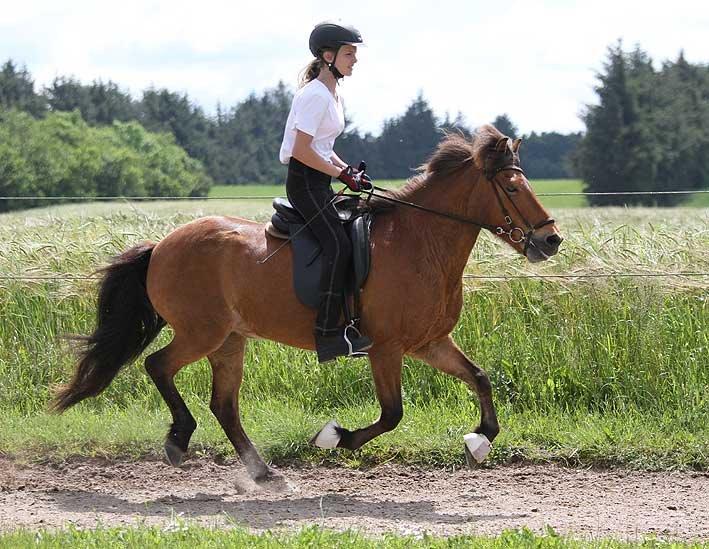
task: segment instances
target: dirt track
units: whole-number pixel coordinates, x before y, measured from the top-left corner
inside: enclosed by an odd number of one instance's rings
[[[60,465],[20,466],[8,459],[0,457],[0,528],[79,526],[145,524],[169,525],[175,515],[207,525],[243,524],[256,529],[279,528],[313,524],[335,529],[355,528],[369,534],[390,531],[407,534],[497,533],[506,528],[527,526],[539,532],[548,524],[558,531],[583,536],[607,536],[634,538],[649,534],[670,538],[709,539],[709,473],[642,473],[623,471],[594,471],[567,469],[554,466],[514,466],[455,472],[384,465],[367,471],[320,467],[279,469],[290,482],[291,490],[262,489],[246,478],[238,463],[220,465],[205,459],[191,459],[179,470],[157,461],[107,463],[87,460]]]

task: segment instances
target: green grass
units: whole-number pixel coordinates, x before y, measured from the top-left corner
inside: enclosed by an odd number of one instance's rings
[[[503,429],[493,455],[494,462],[555,460],[575,464],[612,464],[647,469],[709,469],[709,397],[705,394],[709,381],[709,332],[708,277],[670,279],[468,281],[464,311],[453,336],[465,352],[490,373]],[[0,451],[34,459],[60,459],[73,455],[157,454],[170,417],[161,398],[139,364],[126,369],[102,396],[83,403],[63,417],[46,415],[50,385],[67,379],[74,365],[71,351],[59,337],[63,333],[88,333],[94,325],[95,289],[93,281],[0,281],[0,411],[5,419],[0,435]],[[462,435],[475,426],[478,414],[475,400],[461,383],[409,359],[404,374],[405,419],[397,429],[352,454],[316,451],[306,444],[310,436],[332,416],[349,428],[366,425],[379,415],[366,361],[342,361],[334,365],[317,365],[314,355],[268,342],[255,342],[249,347],[242,403],[245,428],[271,460],[334,461],[351,464],[386,460],[433,465],[462,465]],[[560,255],[546,264],[531,265],[494,239],[484,235],[473,252],[466,272],[470,275],[709,271],[709,216],[706,209],[560,209],[553,212],[567,238]],[[236,213],[259,219],[268,217],[268,205],[258,201],[226,202],[71,205],[0,215],[0,274],[85,275],[122,249],[144,238],[159,239],[175,226],[207,213]],[[200,424],[194,440],[193,451],[225,455],[233,452],[209,410],[210,371],[204,360],[181,371],[177,383]],[[166,329],[151,351],[169,341]]]
[[[585,549],[589,548],[608,549],[675,549],[706,548],[707,544],[696,542],[671,542],[649,538],[642,541],[631,542],[608,539],[576,539],[557,535],[550,527],[543,536],[526,529],[506,531],[496,537],[462,535],[444,538],[427,535],[414,537],[391,534],[375,537],[352,531],[334,532],[316,527],[305,528],[295,533],[276,532],[252,533],[242,528],[220,529],[201,527],[177,521],[172,525],[163,529],[155,527],[122,528],[101,528],[94,530],[84,530],[73,528],[57,531],[40,530],[36,531],[21,530],[16,532],[0,534],[0,547],[25,548],[63,548],[69,546],[111,548],[126,547],[137,548],[154,547],[187,548],[239,547],[272,548],[332,547],[352,549],[383,548],[400,549],[433,548],[520,549]]]

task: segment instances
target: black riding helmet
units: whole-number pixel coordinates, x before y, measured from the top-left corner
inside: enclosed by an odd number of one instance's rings
[[[324,22],[315,26],[310,35],[309,42],[309,48],[312,54],[324,62],[323,51],[329,49],[335,50],[335,57],[332,63],[326,63],[333,74],[338,79],[344,76],[335,68],[335,62],[339,48],[343,45],[362,45],[363,41],[360,32],[352,26],[344,26],[328,22]]]

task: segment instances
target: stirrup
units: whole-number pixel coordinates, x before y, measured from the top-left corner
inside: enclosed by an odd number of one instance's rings
[[[352,356],[357,357],[362,356],[366,356],[369,354],[365,351],[354,352],[350,337],[348,337],[348,330],[353,330],[355,334],[355,338],[361,338],[362,334],[355,325],[355,321],[356,320],[352,319],[349,324],[344,327],[343,337],[348,347],[348,356]]]

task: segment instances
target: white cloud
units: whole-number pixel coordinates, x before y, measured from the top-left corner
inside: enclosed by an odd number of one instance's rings
[[[342,86],[350,116],[360,128],[377,133],[383,119],[399,114],[421,90],[439,115],[461,111],[471,125],[486,122],[506,111],[522,131],[575,131],[583,128],[578,115],[584,104],[594,101],[594,73],[600,69],[607,46],[622,37],[627,48],[637,43],[655,59],[674,58],[683,47],[690,62],[706,62],[706,32],[709,27],[709,5],[701,1],[677,0],[671,5],[636,1],[565,2],[550,0],[543,2],[431,1],[385,2],[368,0],[336,4],[329,1],[269,2],[246,3],[220,0],[94,2],[79,0],[60,3],[40,0],[4,6],[0,18],[0,54],[26,63],[39,84],[48,84],[57,75],[73,75],[87,82],[97,78],[113,80],[137,94],[150,85],[184,91],[210,112],[218,100],[228,106],[281,80],[292,85],[309,57],[306,40],[314,23],[324,19],[342,19],[359,27],[366,41],[353,77]]]

